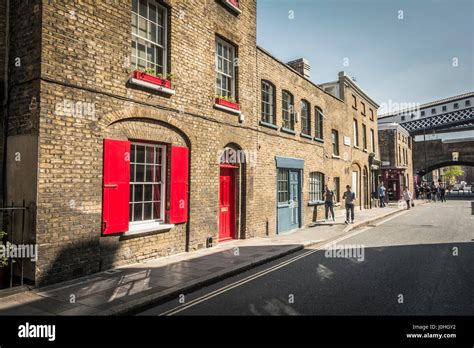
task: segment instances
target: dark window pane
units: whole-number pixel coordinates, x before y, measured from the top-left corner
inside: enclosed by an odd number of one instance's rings
[[[152,182],[154,180],[153,171],[153,166],[148,165],[146,166],[145,167],[145,177],[144,181],[147,182]]]
[[[142,202],[143,200],[143,185],[135,185],[134,200],[134,202]]]
[[[144,174],[145,166],[143,165],[137,164],[136,167],[136,173],[135,182],[143,182],[145,181]]]
[[[148,17],[150,21],[155,22],[156,22],[157,19],[156,6],[150,3],[149,8],[149,17]]]
[[[151,220],[152,218],[152,203],[145,203],[144,206],[144,220]]]
[[[154,147],[147,147],[146,150],[146,163],[154,163],[154,155],[155,151]]]
[[[161,202],[157,202],[153,203],[154,208],[154,212],[153,212],[155,220],[156,219],[162,219],[161,208]]]
[[[140,0],[139,3],[139,14],[142,16],[147,17],[147,1],[145,0]]]
[[[161,201],[161,191],[162,185],[160,184],[155,184],[154,187],[154,195],[153,200],[156,201]]]
[[[136,162],[139,163],[145,163],[145,147],[143,146],[137,145],[136,148],[137,152],[136,153]]]
[[[134,172],[135,167],[134,164],[131,164],[130,167],[130,182],[135,182],[135,170]]]
[[[144,196],[144,201],[152,201],[152,195],[153,185],[144,185],[145,189]]]
[[[142,221],[142,204],[134,204],[134,221]]]

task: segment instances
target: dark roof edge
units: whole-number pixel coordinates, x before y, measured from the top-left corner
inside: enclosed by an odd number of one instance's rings
[[[341,99],[324,90],[316,84],[307,78],[302,75],[298,72],[286,64],[266,50],[261,47],[257,45],[257,49],[271,58],[277,62],[283,65],[289,70],[298,75],[298,77],[299,77],[308,82],[322,92],[343,103],[346,103]]]

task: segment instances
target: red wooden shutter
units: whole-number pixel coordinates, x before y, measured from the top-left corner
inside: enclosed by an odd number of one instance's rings
[[[171,181],[170,190],[170,199],[169,222],[172,223],[182,223],[187,222],[188,218],[188,176],[189,168],[188,164],[189,154],[188,148],[184,147],[172,146],[171,151],[171,162],[170,183]]]
[[[129,211],[130,189],[130,142],[118,140],[104,139],[104,164],[103,177],[104,175],[103,200],[102,229],[103,234],[111,234],[125,232],[129,230]]]

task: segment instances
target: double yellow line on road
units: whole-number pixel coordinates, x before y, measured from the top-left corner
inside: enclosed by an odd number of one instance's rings
[[[199,304],[233,289],[265,275],[275,271],[312,254],[336,243],[371,229],[371,227],[367,227],[324,244],[320,246],[282,262],[278,264],[258,272],[254,274],[206,294],[193,300],[188,303],[179,306],[159,314],[159,316],[171,316],[179,313],[189,308]]]

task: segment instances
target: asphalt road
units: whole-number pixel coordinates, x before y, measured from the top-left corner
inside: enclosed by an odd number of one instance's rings
[[[338,242],[339,254],[329,255],[325,250],[307,249],[259,267],[147,310],[138,315],[474,315],[474,201],[457,200],[444,203],[433,203],[417,206],[378,225],[356,231],[348,238]]]

